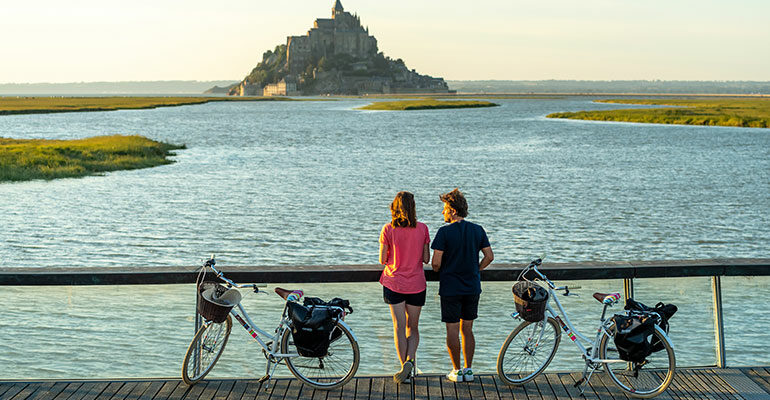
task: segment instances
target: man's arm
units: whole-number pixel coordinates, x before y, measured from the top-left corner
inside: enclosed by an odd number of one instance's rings
[[[482,248],[481,251],[483,255],[483,257],[479,264],[479,269],[480,271],[485,269],[494,259],[494,255],[490,245],[489,247]]]
[[[434,272],[438,272],[441,266],[442,257],[443,255],[443,251],[439,250],[434,250],[431,264]]]

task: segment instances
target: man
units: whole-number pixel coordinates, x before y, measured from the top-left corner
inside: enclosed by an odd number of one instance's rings
[[[493,260],[494,256],[485,231],[480,225],[469,222],[464,219],[467,215],[467,203],[463,195],[457,188],[450,192],[439,196],[444,205],[443,211],[444,221],[450,224],[440,227],[430,247],[434,250],[431,264],[434,271],[439,272],[440,282],[439,293],[441,300],[441,317],[446,326],[446,345],[454,368],[446,377],[453,382],[473,382],[472,362],[475,349],[475,340],[472,330],[473,321],[477,318],[478,303],[481,291],[480,278],[480,271],[487,267]],[[465,366],[461,368],[460,357],[461,345],[458,335],[462,335],[462,350]],[[479,263],[479,251],[484,255]]]

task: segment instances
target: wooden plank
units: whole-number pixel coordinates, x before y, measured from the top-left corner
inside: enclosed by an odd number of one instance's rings
[[[343,388],[338,388],[331,390],[327,391],[326,398],[326,400],[340,400],[342,395]],[[350,383],[351,382],[347,383],[350,384]]]
[[[392,377],[385,377],[381,378],[384,382],[383,390],[384,398],[387,399],[396,399],[398,395],[398,385],[393,381]]]
[[[246,387],[248,382],[245,380],[236,380],[226,398],[226,400],[241,400],[245,392]]]
[[[149,387],[152,382],[150,381],[138,381],[131,391],[127,394],[126,399],[138,399]]]
[[[470,399],[484,399],[484,392],[481,384],[477,376],[474,376],[474,381],[465,383],[462,385],[467,387],[467,393],[469,393]]]
[[[226,400],[228,397],[234,385],[235,381],[233,380],[226,380],[222,381],[219,387],[213,396],[213,400]]]
[[[356,396],[358,379],[354,378],[341,388],[341,393],[340,400],[354,400]]]
[[[41,398],[41,394],[46,393],[54,386],[55,382],[51,381],[52,382],[44,382],[34,385],[34,391],[30,393],[23,398],[30,399]],[[0,394],[0,398],[2,398],[2,394]],[[0,388],[0,392],[3,390]],[[54,396],[49,396],[52,397]]]
[[[158,391],[153,398],[159,400],[164,400],[168,398],[173,392],[181,382],[180,380],[171,380],[169,381],[165,381],[162,386]],[[108,389],[109,391],[109,386]]]
[[[579,387],[574,386],[576,382],[582,378],[582,372],[575,372],[571,373],[565,374],[565,378],[569,378],[569,380],[563,380],[563,382],[567,382],[571,381],[570,385],[575,389],[578,394],[578,398],[580,395],[580,388],[585,386],[584,397],[587,399],[600,399],[597,394],[590,385],[582,386],[577,386]],[[564,383],[565,388],[567,385],[567,383]]]
[[[100,397],[102,393],[108,386],[110,382],[108,381],[102,381],[100,382],[94,382],[93,384],[84,395],[84,396],[79,399],[83,400],[94,400]]]
[[[713,395],[718,394],[717,398],[731,399],[740,399],[740,398],[732,387],[725,382],[719,375],[721,370],[705,369],[700,371],[703,378],[708,384],[708,392]],[[682,369],[677,371],[677,379],[682,379],[682,377],[689,379],[688,372],[687,370]]]
[[[42,392],[38,392],[29,399],[30,400],[47,399],[51,399],[56,397],[68,384],[67,382],[55,382],[52,387]]]
[[[765,369],[759,368],[748,368],[746,369],[742,369],[743,372],[752,379],[767,392],[770,393],[770,375]]]
[[[542,399],[547,400],[556,400],[556,396],[553,389],[547,379],[545,375],[546,374],[542,374],[542,373],[535,378],[534,383],[537,388]]]
[[[428,389],[428,378],[421,376],[417,376],[413,378],[414,398],[416,400],[430,400]]]
[[[544,375],[547,381],[554,393],[557,399],[569,399],[570,397],[566,389],[559,378],[558,375],[549,373]]]
[[[443,398],[441,386],[441,380],[440,376],[435,375],[431,375],[425,377],[427,384],[427,389],[428,395],[431,400],[442,400]]]
[[[29,383],[24,387],[16,394],[12,396],[6,398],[13,400],[24,400],[37,390],[41,385],[41,383]]]
[[[371,388],[369,400],[384,400],[384,385],[385,381],[384,378],[379,377],[375,377],[371,379]]]
[[[186,383],[182,382],[177,385],[177,386],[165,400],[179,400],[183,398],[197,385],[189,386]]]
[[[15,383],[11,385],[1,397],[0,395],[0,400],[5,400],[10,399],[16,395],[29,385],[29,383],[19,382],[20,383]]]
[[[713,383],[707,384],[694,370],[684,370],[684,369],[677,372],[685,377],[695,391],[700,392],[705,399],[722,400],[727,400],[723,392],[716,387]]]
[[[276,380],[270,379],[271,380],[264,381],[257,392],[255,398],[257,400],[266,400],[270,398],[275,387]]]
[[[4,393],[8,391],[12,386],[13,388],[14,383],[6,382],[0,382],[0,396],[3,396]],[[4,399],[4,397],[0,397],[0,399]]]
[[[248,380],[244,382],[246,382],[246,386],[240,400],[254,400],[258,395],[263,384],[256,380]]]
[[[505,400],[520,399],[524,397],[514,395],[511,389],[512,387],[503,382],[497,375],[491,377],[494,383],[497,390],[498,395],[501,400]]]
[[[365,400],[370,398],[370,394],[371,384],[372,379],[367,377],[367,378],[355,378],[356,384],[356,392],[354,398],[360,400],[364,399]]]
[[[694,377],[700,384],[702,388],[706,388],[706,390],[713,394],[717,399],[724,400],[734,400],[735,397],[727,393],[721,386],[721,381],[717,381],[709,377],[700,371],[698,370],[692,370]],[[678,370],[677,374],[682,372],[682,370]]]
[[[687,388],[683,386],[682,378],[676,373],[673,379],[667,390],[672,397],[682,400],[686,399],[690,400],[692,395],[685,389]],[[657,373],[660,378],[664,375],[661,373]]]
[[[130,392],[137,386],[138,382],[134,382],[130,381],[122,385],[120,389],[114,395],[111,400],[119,400],[126,399]]]
[[[483,398],[487,400],[500,400],[500,397],[493,379],[491,375],[480,375],[476,376],[482,389],[483,393]]]
[[[451,400],[460,398],[458,394],[457,385],[455,382],[450,382],[446,377],[441,377],[440,380],[442,391],[442,395],[444,400]]]
[[[694,377],[685,370],[681,370],[677,375],[680,384],[693,396],[700,395],[702,399],[715,400],[715,397],[710,393],[706,393],[698,384]]]
[[[282,400],[284,399],[289,386],[291,379],[287,378],[273,379],[274,387],[270,397],[271,400],[275,399],[276,400]]]
[[[63,400],[68,398],[74,393],[82,386],[82,382],[71,382],[60,392],[54,398],[54,400]]]
[[[285,399],[291,400],[295,400],[302,399],[312,394],[312,388],[297,380],[292,380],[290,383],[284,396]]]
[[[737,391],[740,396],[747,400],[752,400],[767,399],[768,393],[738,369],[724,369],[720,371],[719,376],[727,383]]]

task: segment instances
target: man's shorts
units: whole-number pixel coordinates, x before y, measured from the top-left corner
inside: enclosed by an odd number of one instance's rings
[[[478,306],[480,295],[475,295],[440,296],[441,300],[441,321],[447,323],[456,323],[461,321],[459,320],[475,320],[478,316]]]
[[[421,307],[425,305],[426,299],[426,292],[425,290],[421,292],[412,294],[404,294],[393,291],[384,286],[383,287],[383,295],[385,303],[393,305],[398,304],[404,302],[409,305]]]

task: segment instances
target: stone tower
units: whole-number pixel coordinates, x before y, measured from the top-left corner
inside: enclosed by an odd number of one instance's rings
[[[333,8],[332,9],[332,18],[334,18],[339,14],[343,13],[344,11],[343,7],[340,1],[341,0],[336,0],[336,2]]]

